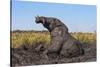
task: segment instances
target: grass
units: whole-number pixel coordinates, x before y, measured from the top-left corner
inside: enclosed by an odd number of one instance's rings
[[[43,31],[45,32],[41,31],[15,31],[11,32],[11,44],[12,42],[11,46],[12,48],[16,48],[22,45],[32,45],[40,43],[44,43],[42,44],[46,45],[44,44],[49,45],[50,43],[50,36],[49,32]],[[87,33],[77,32],[79,33],[74,32],[76,33],[71,33],[72,36],[80,41],[80,42],[85,43],[89,43],[96,42],[96,34],[94,33]]]
[[[92,43],[96,42],[96,33],[85,33],[79,32],[77,33],[71,33],[72,36],[78,40],[83,43]]]

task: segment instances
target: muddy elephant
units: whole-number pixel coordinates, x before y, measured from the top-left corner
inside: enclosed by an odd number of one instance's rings
[[[36,18],[35,16],[35,21],[36,23],[40,23],[46,28],[47,28],[50,33],[51,37],[51,45],[43,52],[46,54],[53,53],[57,53],[64,56],[69,57],[77,56],[82,55],[84,54],[84,50],[81,43],[69,34],[68,29],[68,28],[63,22],[56,18],[52,17],[37,16]]]

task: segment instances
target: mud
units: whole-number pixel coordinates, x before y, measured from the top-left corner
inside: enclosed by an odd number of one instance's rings
[[[11,66],[15,67],[16,65],[17,67],[20,66],[37,65],[50,64],[54,64],[69,63],[84,62],[91,62],[96,61],[96,44],[94,43],[90,44],[84,44],[85,54],[81,56],[68,58],[54,53],[53,54],[49,54],[48,56],[48,60],[47,57],[46,59],[44,54],[43,56],[43,51],[47,48],[43,46],[40,45],[42,44],[38,44],[38,46],[30,46],[24,45],[18,48],[11,48]]]

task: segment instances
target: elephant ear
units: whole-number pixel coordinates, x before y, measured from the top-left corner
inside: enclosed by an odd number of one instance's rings
[[[64,24],[58,19],[54,19],[54,23],[55,27],[61,26],[65,26],[65,24]],[[68,27],[66,25],[66,29],[68,33]]]
[[[56,26],[55,27],[56,23],[53,21],[54,20],[50,21],[50,26],[49,24],[50,29],[54,29]]]

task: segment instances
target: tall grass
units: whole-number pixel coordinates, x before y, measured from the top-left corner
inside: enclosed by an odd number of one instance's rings
[[[50,43],[50,36],[49,32],[39,32],[33,31],[29,32],[31,31],[24,32],[26,31],[21,31],[19,32],[11,32],[11,46],[12,48],[16,48],[22,45],[32,45],[40,43],[44,43],[42,44],[46,45],[44,44],[49,45]],[[83,43],[89,43],[96,42],[96,34],[94,33],[71,33],[72,36],[77,39]]]
[[[96,42],[96,33],[85,33],[79,32],[77,33],[71,33],[72,36],[78,40],[83,43],[92,43]]]

